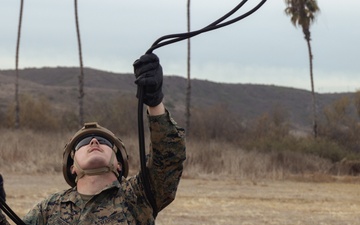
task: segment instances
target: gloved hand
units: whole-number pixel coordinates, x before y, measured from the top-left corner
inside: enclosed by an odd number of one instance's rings
[[[164,96],[162,91],[163,75],[162,68],[159,62],[159,58],[155,54],[151,53],[150,54],[146,54],[142,56],[137,60],[133,64],[135,76],[136,77],[135,84],[138,84],[137,98],[139,98],[139,89],[143,87],[143,103],[151,107],[156,106],[162,102]]]
[[[1,174],[0,175],[0,198],[2,198],[5,202],[6,200],[6,196],[3,184],[3,178]]]

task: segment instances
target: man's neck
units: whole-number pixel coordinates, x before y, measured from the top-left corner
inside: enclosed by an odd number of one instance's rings
[[[99,193],[101,191],[107,186],[111,185],[113,182],[117,180],[117,179],[114,173],[110,172],[111,173],[107,173],[99,175],[91,175],[93,176],[86,175],[77,181],[77,190],[80,194],[89,195],[95,195]]]

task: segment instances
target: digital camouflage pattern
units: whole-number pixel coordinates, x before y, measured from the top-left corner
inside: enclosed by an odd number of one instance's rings
[[[82,198],[75,187],[52,195],[35,206],[24,218],[24,222],[29,225],[36,225],[50,224],[54,225],[71,224],[87,225],[108,224],[120,224],[149,225],[154,224],[153,212],[150,203],[147,201],[140,174],[126,179],[124,177],[121,182],[116,181],[86,202]],[[186,157],[185,150],[185,134],[183,129],[178,127],[168,112],[166,114],[158,116],[148,116],[151,135],[150,153],[147,164],[149,171],[153,194],[159,211],[164,208],[174,200],[182,172],[183,168],[183,163]],[[8,224],[6,221],[0,224]]]

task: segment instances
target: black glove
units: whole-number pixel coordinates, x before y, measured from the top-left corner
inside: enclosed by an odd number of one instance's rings
[[[162,102],[164,96],[162,92],[163,75],[162,68],[159,62],[159,58],[155,54],[151,53],[150,54],[146,54],[142,56],[137,60],[133,63],[134,71],[136,79],[134,83],[138,85],[138,89],[136,97],[139,98],[139,89],[143,87],[143,102],[147,105],[151,107],[156,106]]]
[[[3,184],[3,178],[1,174],[0,175],[0,198],[2,198],[5,202],[6,200],[6,196]]]

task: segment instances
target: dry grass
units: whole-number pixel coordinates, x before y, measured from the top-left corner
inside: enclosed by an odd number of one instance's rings
[[[60,172],[62,163],[62,151],[67,140],[71,137],[69,134],[55,133],[35,133],[29,130],[21,130],[17,131],[11,130],[5,130],[1,130],[0,143],[0,147],[1,151],[0,156],[0,170],[3,172],[20,172],[25,174],[44,173]]]
[[[230,144],[211,141],[206,143],[194,142],[189,142],[187,148],[187,159],[183,178],[180,184],[176,200],[158,215],[157,225],[183,225],[202,224],[237,225],[274,224],[278,225],[299,224],[316,225],[320,224],[335,225],[346,225],[358,224],[360,217],[358,213],[360,209],[360,188],[358,188],[360,181],[358,177],[331,176],[325,172],[331,166],[328,162],[315,157],[272,153],[264,153],[245,151]],[[63,148],[67,140],[71,137],[71,133],[36,133],[24,130],[20,131],[1,130],[0,143],[0,171],[4,177],[8,203],[19,216],[23,216],[36,203],[51,193],[62,190],[68,187],[61,174],[61,160]],[[131,157],[130,164],[132,174],[138,169],[137,138],[122,137],[127,146],[128,152]]]
[[[267,153],[254,151],[247,151],[227,142],[213,141],[192,141],[187,143],[187,159],[185,165],[184,176],[194,178],[204,175],[225,176],[230,176],[243,179],[245,178],[256,179],[284,179],[294,174],[299,175],[313,173],[327,173],[333,165],[329,161],[313,156],[298,153],[274,152]],[[49,132],[36,132],[29,130],[20,130],[16,131],[2,129],[0,139],[0,171],[5,172],[20,172],[25,174],[62,172],[62,155],[64,146],[71,137],[73,133]],[[138,142],[137,137],[121,137],[125,143],[130,159],[130,167],[133,171],[139,169],[138,148]]]
[[[26,174],[42,174],[57,173],[62,171],[62,157],[64,146],[70,139],[74,133],[72,132],[36,132],[29,130],[14,130],[2,129],[0,132],[0,170],[2,173],[11,172]],[[128,152],[130,156],[130,167],[136,169],[139,162],[137,148],[137,139],[130,138],[128,142],[126,142]]]
[[[185,176],[190,177],[201,177],[201,175],[208,175],[232,177],[239,179],[250,179],[254,180],[259,179],[285,179],[294,175],[303,175],[311,173],[327,173],[333,165],[328,161],[318,157],[304,154],[287,152],[271,152],[267,153],[255,151],[248,151],[240,148],[231,143],[216,141],[209,141],[207,142],[190,142],[187,146],[187,159],[186,163]]]
[[[263,179],[256,182],[246,179],[241,179],[222,177],[215,179],[209,179],[204,177],[195,179],[182,179],[175,201],[160,213],[157,219],[157,225],[191,225],[195,224],[212,225],[260,225],[264,224],[285,225],[293,224],[314,225],[324,224],[329,225],[357,225],[359,220],[360,200],[358,196],[360,195],[359,180],[352,178],[334,178],[332,182],[309,182],[285,180],[284,181]],[[36,203],[52,193],[63,189],[68,188],[60,173],[40,175],[24,175],[16,173],[6,173],[4,177],[8,198],[7,202],[21,218]]]

